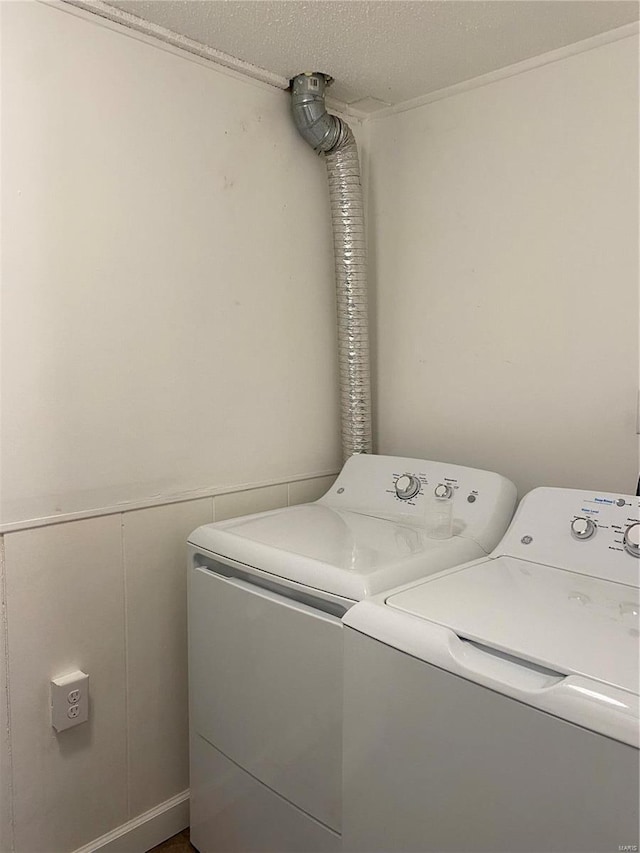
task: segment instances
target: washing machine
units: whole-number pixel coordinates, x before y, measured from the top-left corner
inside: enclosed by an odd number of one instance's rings
[[[341,850],[342,695],[343,617],[355,603],[369,595],[489,553],[506,529],[515,507],[516,487],[495,473],[424,460],[368,455],[350,457],[330,491],[316,502],[198,527],[189,538],[189,647],[191,799],[191,841],[201,853],[294,853],[331,852]],[[426,533],[435,494],[453,507],[451,537],[437,540]]]
[[[545,853],[637,850],[639,813],[639,600],[640,506],[638,497],[539,487],[524,498],[505,537],[490,556],[356,604],[345,616],[344,800],[343,805],[344,850],[353,853],[450,853]]]

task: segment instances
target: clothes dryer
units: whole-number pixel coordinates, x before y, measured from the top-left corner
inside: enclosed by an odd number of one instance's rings
[[[639,810],[639,604],[640,502],[636,496],[541,488],[525,496],[506,535],[491,556],[361,602],[345,614],[344,802],[343,806],[344,850],[350,853],[535,853],[637,850]]]
[[[342,615],[364,597],[488,553],[507,527],[515,505],[515,486],[497,474],[425,460],[363,455],[350,458],[330,491],[318,502],[202,526],[189,537],[189,657],[191,748],[191,842],[203,853],[233,853],[337,851],[341,849],[342,676]],[[440,499],[448,495],[453,507],[452,535],[445,540],[428,537],[425,524],[436,489]]]

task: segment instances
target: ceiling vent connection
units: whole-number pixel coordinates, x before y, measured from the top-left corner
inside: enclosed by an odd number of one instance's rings
[[[296,128],[316,152],[325,155],[328,176],[335,256],[340,384],[342,449],[345,460],[355,453],[372,453],[371,404],[364,214],[360,169],[357,148],[351,129],[344,121],[326,111],[324,92],[333,79],[321,72],[299,74],[291,81],[292,111]]]

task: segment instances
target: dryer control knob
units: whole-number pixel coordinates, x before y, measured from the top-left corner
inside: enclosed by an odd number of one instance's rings
[[[439,499],[450,499],[453,495],[453,488],[449,485],[445,483],[440,483],[435,487],[434,492],[435,497]]]
[[[593,520],[589,518],[577,517],[571,523],[571,533],[574,538],[578,540],[587,540],[593,537],[596,532],[596,526]]]
[[[409,500],[417,495],[420,490],[421,484],[419,479],[413,475],[406,474],[399,476],[395,483],[395,488],[397,497],[402,500]]]
[[[636,522],[627,527],[624,534],[623,541],[624,547],[627,552],[633,556],[640,557],[640,523]]]

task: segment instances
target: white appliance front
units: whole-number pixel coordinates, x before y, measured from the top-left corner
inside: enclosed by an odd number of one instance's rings
[[[638,843],[639,746],[638,561],[633,532],[638,520],[638,498],[538,488],[523,500],[509,530],[492,556],[357,604],[345,617],[344,792],[343,808],[344,849],[358,853],[390,850],[471,853],[478,851],[604,851]]]
[[[495,542],[508,525],[515,501],[515,487],[496,474],[417,460],[370,456],[351,458],[327,496],[318,502],[200,527],[190,537],[189,641],[191,741],[191,840],[201,853],[244,853],[267,850],[283,853],[332,853],[341,849],[342,775],[342,616],[357,601],[373,593],[483,555],[485,543]],[[423,524],[428,491],[446,481],[454,503],[453,535],[444,541],[427,537]],[[411,474],[419,485],[412,497],[398,497],[396,483]]]
[[[218,576],[201,566],[192,572],[190,617],[192,624],[190,676],[200,693],[193,707],[192,726],[197,733],[256,779],[336,832],[340,826],[340,804],[341,744],[339,736],[342,698],[342,635],[340,618],[297,601],[283,598],[238,579]]]

